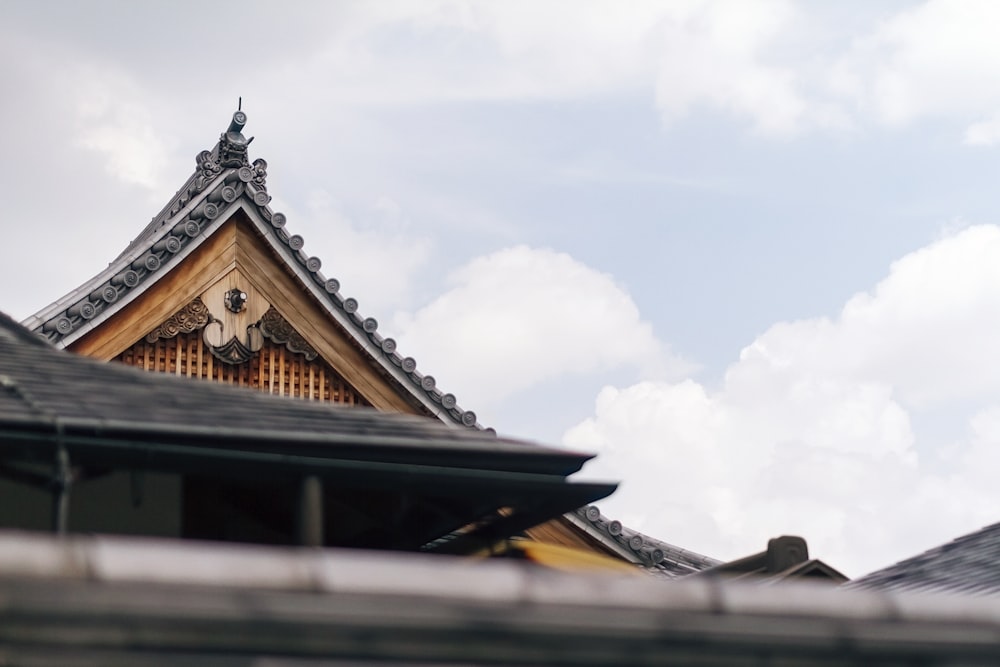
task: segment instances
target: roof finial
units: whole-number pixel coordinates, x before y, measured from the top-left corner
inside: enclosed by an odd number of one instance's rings
[[[247,121],[247,116],[241,109],[241,97],[239,103],[240,109],[233,114],[231,122],[226,132],[221,134],[218,152],[219,164],[224,167],[240,167],[248,164],[247,153],[248,140],[243,136],[242,131]]]
[[[241,111],[242,103],[242,96],[238,97],[238,111]]]

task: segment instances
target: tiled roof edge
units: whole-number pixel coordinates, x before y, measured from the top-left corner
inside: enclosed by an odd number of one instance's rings
[[[307,255],[303,249],[305,242],[301,236],[289,234],[285,228],[286,218],[282,213],[273,211],[264,199],[266,191],[248,183],[243,199],[250,204],[263,221],[270,225],[273,237],[281,244],[286,254],[295,263],[292,267],[302,278],[310,280],[316,288],[313,293],[318,294],[340,323],[345,323],[352,336],[397,379],[404,378],[403,384],[412,394],[424,397],[433,411],[446,417],[453,423],[472,428],[485,429],[479,424],[474,412],[461,409],[454,394],[443,392],[437,388],[434,376],[418,372],[416,359],[399,355],[395,339],[383,336],[379,331],[379,323],[375,318],[362,316],[357,299],[340,294],[340,282],[335,278],[327,278],[321,271],[322,261],[319,257]]]
[[[322,263],[318,257],[309,257],[303,251],[304,239],[285,230],[286,215],[271,210],[266,185],[266,161],[259,159],[250,164],[245,157],[240,167],[225,167],[218,164],[225,139],[211,151],[203,151],[197,156],[198,169],[165,207],[111,264],[107,270],[24,321],[23,325],[56,346],[64,347],[133,299],[198,245],[215,220],[225,220],[235,206],[246,205],[271,227],[273,233],[265,237],[277,239],[297,265],[292,267],[304,279],[308,277],[326,298],[321,300],[340,323],[347,323],[348,334],[355,338],[374,360],[431,411],[445,418],[444,422],[481,430],[494,431],[480,425],[474,412],[460,408],[455,395],[438,390],[434,376],[419,372],[414,358],[401,356],[396,349],[396,340],[379,334],[377,319],[359,314],[357,299],[341,296],[339,280],[325,277],[320,270]]]
[[[587,507],[577,509],[573,515],[595,529],[600,535],[632,553],[638,561],[647,568],[655,568],[677,576],[696,572],[720,564],[719,560],[661,541],[627,527],[619,521],[611,519],[602,514],[597,506],[592,505]]]

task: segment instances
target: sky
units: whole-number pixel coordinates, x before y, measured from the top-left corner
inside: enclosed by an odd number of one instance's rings
[[[272,205],[341,286],[419,368],[501,434],[597,453],[583,475],[623,482],[601,511],[661,540],[725,560],[748,555],[782,533],[803,535],[813,555],[855,577],[1000,519],[995,480],[1000,464],[1000,152],[1000,4],[986,0],[801,3],[780,0],[328,2],[7,2],[0,5],[0,118],[7,239],[0,247],[1,310],[24,319],[102,270],[192,174],[195,154],[213,146],[242,96],[252,158],[266,158]]]

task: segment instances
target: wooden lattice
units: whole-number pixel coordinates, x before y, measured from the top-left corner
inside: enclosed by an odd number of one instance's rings
[[[362,396],[330,366],[321,359],[307,360],[303,354],[290,351],[284,346],[265,339],[262,348],[246,363],[232,365],[221,362],[211,354],[199,331],[180,333],[173,337],[153,341],[141,340],[118,356],[117,361],[153,372],[161,372],[206,379],[254,388],[274,394],[351,405],[371,406]]]

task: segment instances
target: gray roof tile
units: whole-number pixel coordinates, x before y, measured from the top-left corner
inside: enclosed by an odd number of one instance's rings
[[[720,564],[719,560],[690,551],[648,536],[625,526],[619,521],[604,516],[596,506],[591,505],[577,510],[572,514],[591,528],[591,533],[600,536],[604,542],[610,546],[617,545],[619,550],[624,550],[630,559],[645,567],[669,578],[674,578],[695,573]]]
[[[943,591],[960,592],[981,595],[1000,595],[1000,522],[977,531],[960,537],[925,552],[859,578],[849,583],[849,587],[904,591]]]

